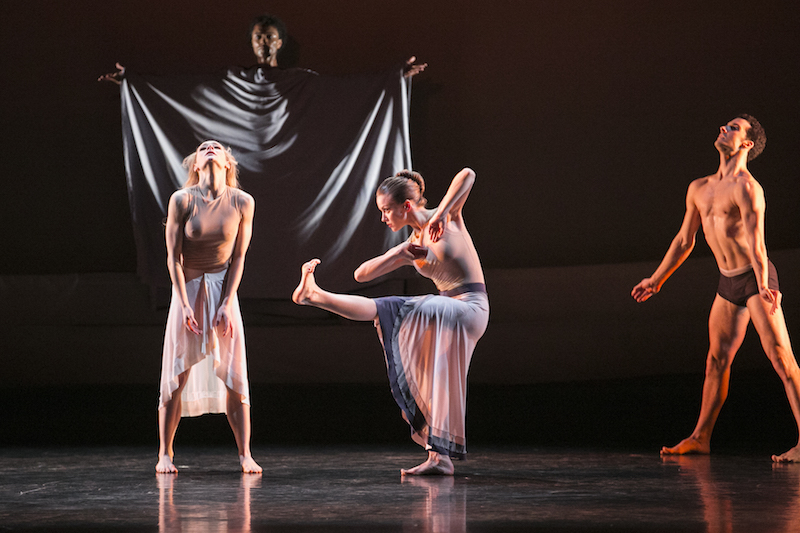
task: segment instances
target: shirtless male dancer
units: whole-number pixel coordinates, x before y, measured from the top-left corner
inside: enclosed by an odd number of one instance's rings
[[[744,338],[748,324],[752,320],[766,354],[783,383],[796,423],[800,429],[800,370],[793,354],[782,308],[776,269],[767,256],[764,233],[765,201],[763,190],[747,169],[747,162],[760,154],[766,142],[764,130],[756,119],[749,115],[741,115],[721,127],[715,145],[721,158],[717,173],[693,181],[689,186],[686,199],[686,212],[681,227],[656,271],[633,288],[631,295],[638,302],[643,302],[658,292],[666,280],[686,259],[694,248],[697,230],[702,226],[705,238],[714,255],[721,273],[718,289],[709,317],[709,346],[699,419],[691,435],[674,446],[662,448],[661,455],[709,454],[712,431],[728,392],[731,364]],[[798,445],[781,455],[771,457],[776,462],[800,462],[800,439]]]

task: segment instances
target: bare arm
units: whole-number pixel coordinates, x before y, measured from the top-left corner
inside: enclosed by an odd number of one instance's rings
[[[403,266],[409,266],[413,264],[414,260],[426,257],[427,253],[427,248],[406,241],[390,249],[382,255],[369,260],[361,264],[354,273],[355,280],[360,283],[371,281],[379,277],[395,270]]]
[[[686,259],[694,248],[696,241],[696,234],[701,224],[701,217],[694,200],[697,182],[693,182],[688,189],[686,200],[686,212],[680,230],[673,240],[667,252],[654,273],[650,277],[643,280],[633,288],[631,295],[638,302],[644,302],[659,291],[661,287],[674,272]]]
[[[429,230],[432,241],[437,242],[441,237],[444,232],[444,228],[449,216],[451,220],[459,220],[462,215],[462,210],[475,182],[476,176],[475,172],[469,168],[464,168],[454,177],[445,195],[434,214],[429,221]]]
[[[181,259],[185,220],[188,212],[188,196],[180,190],[172,194],[169,201],[165,235],[167,252],[167,266],[172,283],[177,292],[183,312],[183,322],[185,327],[194,334],[201,334],[199,326],[194,316],[193,309],[189,302],[186,289],[184,268]]]
[[[735,190],[734,195],[734,200],[740,211],[741,215],[750,258],[759,287],[760,297],[772,305],[770,314],[774,314],[780,302],[781,296],[779,291],[770,289],[768,285],[768,257],[765,242],[764,231],[765,213],[766,205],[763,190],[756,181],[751,179]]]
[[[429,229],[432,241],[437,242],[443,233],[445,224],[448,216],[452,219],[459,219],[463,207],[475,181],[475,172],[471,169],[464,167],[453,179],[449,188],[433,216],[429,221]],[[405,242],[392,248],[382,255],[367,261],[358,267],[354,274],[356,281],[361,282],[370,281],[403,266],[412,265],[415,260],[424,258],[427,254],[427,248],[416,245],[409,242]]]
[[[251,240],[255,205],[254,199],[249,195],[243,194],[241,199],[242,205],[242,218],[240,222],[229,266],[219,307],[214,322],[214,328],[222,324],[222,335],[233,334],[233,322],[230,318],[232,310],[233,298],[237,291],[243,275],[245,256]]]

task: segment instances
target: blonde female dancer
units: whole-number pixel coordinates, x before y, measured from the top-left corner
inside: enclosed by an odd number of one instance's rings
[[[414,468],[400,471],[404,475],[453,475],[454,469],[451,457],[462,458],[466,455],[465,421],[467,373],[475,345],[488,325],[489,305],[480,261],[463,219],[462,210],[475,180],[475,173],[466,167],[456,175],[440,205],[434,209],[426,208],[423,179],[418,173],[405,170],[385,180],[377,190],[376,201],[383,221],[395,232],[408,225],[413,230],[409,239],[359,266],[354,275],[358,282],[367,282],[405,265],[411,265],[435,283],[440,294],[411,297],[370,298],[330,293],[318,288],[313,273],[320,260],[314,259],[303,265],[301,280],[293,295],[294,303],[315,306],[354,320],[375,322],[384,350],[391,391],[412,431],[412,438],[429,452],[427,460]]]
[[[232,154],[216,141],[205,141],[183,162],[188,171],[188,181],[170,197],[166,227],[167,261],[173,287],[164,343],[158,414],[159,432],[159,450],[156,471],[160,473],[175,473],[173,442],[181,416],[198,416],[205,413],[226,413],[236,440],[242,472],[259,473],[263,470],[252,458],[250,448],[250,406],[243,326],[236,292],[243,274],[245,255],[250,242],[255,205],[254,199],[238,187],[237,164]]]

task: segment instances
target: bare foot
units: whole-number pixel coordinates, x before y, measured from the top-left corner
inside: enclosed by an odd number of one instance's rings
[[[171,456],[164,454],[166,455],[161,456],[155,468],[157,473],[177,473],[178,471],[174,465]]]
[[[310,301],[313,294],[318,287],[316,284],[313,273],[317,265],[318,265],[322,262],[318,259],[313,259],[305,263],[301,268],[301,281],[293,293],[292,298],[293,302],[300,305],[307,305]]]
[[[401,475],[437,475],[452,476],[454,473],[454,467],[450,457],[429,450],[429,456],[427,460],[421,464],[411,469],[401,469]]]
[[[780,455],[772,455],[772,461],[780,463],[800,463],[800,443],[799,445]]]
[[[239,458],[241,467],[243,473],[254,474],[258,474],[262,473],[262,468],[254,460],[251,456],[244,456],[240,455]]]
[[[688,437],[673,447],[663,447],[660,452],[661,455],[675,455],[698,454],[710,454],[710,443],[703,443],[692,437]]]

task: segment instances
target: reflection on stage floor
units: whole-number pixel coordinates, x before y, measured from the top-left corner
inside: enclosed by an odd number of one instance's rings
[[[467,461],[456,463],[455,477],[402,478],[398,470],[425,459],[419,448],[376,447],[255,448],[255,457],[264,468],[264,475],[238,474],[235,448],[182,448],[176,462],[181,472],[176,475],[155,475],[155,450],[140,448],[0,448],[0,531],[204,531],[227,532],[293,531],[409,531],[434,532],[505,531],[628,531],[787,532],[800,531],[800,465],[774,465],[766,455],[726,455],[662,458],[656,453],[523,448],[519,449],[474,450]]]

